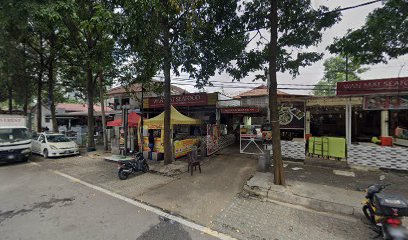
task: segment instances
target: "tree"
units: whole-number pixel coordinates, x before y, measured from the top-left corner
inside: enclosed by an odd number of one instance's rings
[[[312,8],[310,0],[301,1],[253,0],[255,1],[244,2],[244,12],[242,18],[247,30],[253,32],[255,36],[250,39],[257,39],[257,48],[242,52],[236,61],[236,65],[231,65],[226,70],[237,80],[241,79],[254,71],[261,71],[269,74],[270,81],[269,88],[269,107],[271,112],[270,121],[272,125],[272,137],[274,169],[274,184],[285,185],[283,165],[281,155],[280,130],[278,116],[277,81],[276,72],[288,72],[293,76],[299,75],[299,67],[308,66],[322,58],[322,54],[308,50],[308,48],[317,44],[322,40],[322,31],[330,27],[340,19],[340,13],[337,11],[331,11],[326,7],[322,6],[316,9]],[[270,40],[263,36],[266,32],[262,29],[266,29],[270,31]],[[260,74],[255,77],[266,80],[266,74]]]
[[[366,64],[385,63],[392,59],[402,56],[408,53],[408,2],[405,0],[384,0],[382,7],[376,9],[370,13],[366,19],[366,23],[360,28],[355,30],[349,30],[347,34],[343,37],[335,40],[333,44],[328,49],[333,53],[339,53],[358,58],[361,63]]]
[[[98,73],[102,73],[103,68],[106,66],[107,56],[111,56],[114,43],[110,32],[113,24],[112,19],[114,14],[110,2],[81,0],[73,1],[60,1],[58,7],[57,11],[64,27],[61,29],[65,35],[65,38],[68,44],[64,50],[64,59],[68,66],[64,71],[65,76],[71,76],[66,83],[74,89],[85,92],[88,105],[88,133],[87,144],[89,150],[95,148],[94,135],[94,104],[98,86]],[[86,75],[85,80],[81,75]]]
[[[351,81],[360,80],[359,74],[366,72],[369,68],[362,68],[360,63],[356,60],[352,58],[348,58],[340,56],[336,57],[332,57],[324,61],[324,77],[318,82],[313,91],[314,95],[323,96],[334,96],[336,92],[335,90],[337,82],[347,81]]]
[[[165,112],[164,129],[164,158],[165,164],[172,163],[172,152],[170,128],[170,95],[171,73],[179,75],[181,71],[189,74],[191,78],[196,79],[196,83],[199,87],[207,84],[210,76],[214,75],[217,69],[225,69],[232,59],[236,58],[245,46],[246,35],[243,30],[237,14],[238,6],[235,0],[174,1],[160,0],[150,1],[138,1],[124,0],[121,7],[123,11],[122,14],[125,28],[120,30],[126,33],[122,41],[126,44],[126,48],[134,55],[133,61],[139,78],[147,80],[160,71],[164,76],[164,108]]]
[[[4,95],[8,96],[9,108],[9,113],[12,113],[13,108],[13,104],[23,106],[24,113],[27,114],[28,104],[32,96],[32,85],[30,71],[27,69],[33,65],[27,60],[27,45],[24,39],[24,31],[22,31],[27,25],[27,12],[24,7],[27,1],[23,1],[16,3],[8,0],[0,2],[0,50],[2,57],[0,60],[0,81],[5,91]]]

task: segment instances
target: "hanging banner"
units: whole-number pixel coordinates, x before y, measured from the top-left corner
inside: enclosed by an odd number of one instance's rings
[[[220,130],[219,125],[215,124],[208,124],[207,127],[207,156],[211,155],[218,151],[220,148],[219,139],[220,141]]]
[[[337,85],[337,95],[345,96],[354,95],[367,95],[378,94],[395,93],[408,92],[408,77],[404,77],[402,78],[379,79],[377,80],[366,80],[358,81],[338,82]]]
[[[208,100],[207,93],[195,93],[191,94],[175,95],[171,96],[171,105],[176,106],[204,106],[208,104]],[[148,99],[148,107],[151,108],[160,108],[164,107],[164,97],[152,97]]]
[[[279,120],[281,129],[304,129],[305,127],[305,102],[282,102],[279,108]]]
[[[406,96],[368,96],[364,97],[364,102],[363,106],[364,110],[393,110],[408,109],[408,95],[404,95]]]

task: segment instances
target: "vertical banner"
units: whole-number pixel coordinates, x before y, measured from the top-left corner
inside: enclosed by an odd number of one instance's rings
[[[220,146],[219,147],[220,131],[219,125],[215,124],[207,124],[207,156],[214,154],[215,152],[219,150]]]

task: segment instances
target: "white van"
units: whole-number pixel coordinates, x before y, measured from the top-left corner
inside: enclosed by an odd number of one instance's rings
[[[27,161],[31,155],[31,140],[30,135],[26,126],[26,117],[19,115],[0,115],[0,162],[8,162]]]

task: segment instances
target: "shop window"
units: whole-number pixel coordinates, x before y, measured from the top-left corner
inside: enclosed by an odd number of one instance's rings
[[[122,107],[124,105],[129,105],[130,103],[130,98],[123,98],[121,103]]]

